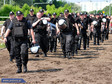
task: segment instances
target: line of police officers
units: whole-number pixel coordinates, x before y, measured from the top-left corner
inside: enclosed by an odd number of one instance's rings
[[[50,50],[51,53],[54,49],[54,53],[55,51],[56,53],[57,39],[60,40],[61,44],[62,51],[64,56],[62,57],[70,59],[74,54],[75,52],[77,55],[78,51],[76,51],[81,49],[82,39],[83,41],[83,47],[85,51],[87,46],[88,48],[89,46],[89,39],[91,39],[91,41],[93,36],[94,38],[94,45],[96,45],[96,38],[97,40],[97,45],[99,45],[101,39],[101,43],[102,41],[103,43],[104,39],[108,39],[109,29],[109,18],[105,17],[107,16],[101,16],[104,14],[100,14],[92,15],[94,14],[88,15],[87,12],[83,13],[76,13],[78,14],[69,13],[69,10],[65,10],[63,15],[61,12],[59,17],[56,17],[57,13],[53,13],[53,18],[51,14],[46,15],[44,14],[44,10],[42,9],[35,15],[33,9],[30,9],[30,14],[28,14],[26,18],[24,16],[22,12],[21,11],[17,11],[16,13],[16,17],[15,17],[13,12],[10,12],[9,15],[9,19],[6,20],[3,25],[1,32],[2,36],[4,35],[4,38],[5,43],[8,50],[10,54],[10,61],[13,61],[14,57],[15,58],[18,70],[17,69],[17,73],[21,73],[22,71],[22,64],[23,66],[23,71],[24,73],[27,72],[28,54],[28,48],[32,46],[36,46],[39,45],[43,52],[45,58],[46,56],[47,58],[47,52]],[[39,52],[37,52],[36,57],[39,57]],[[5,30],[5,34],[4,34],[4,30]]]

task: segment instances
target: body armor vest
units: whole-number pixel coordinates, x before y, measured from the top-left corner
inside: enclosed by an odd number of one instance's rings
[[[15,18],[13,21],[13,36],[17,38],[27,38],[28,32],[27,25],[27,21],[24,17],[22,21],[19,21]]]
[[[36,16],[35,15],[31,16],[29,15],[28,19],[31,23],[32,24]]]
[[[47,34],[47,25],[44,25],[42,21],[42,19],[36,26],[34,29],[34,32],[38,33],[44,35],[42,34]]]

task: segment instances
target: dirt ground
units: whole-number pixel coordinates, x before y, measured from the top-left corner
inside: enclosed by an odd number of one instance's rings
[[[29,54],[28,71],[28,73],[24,73],[16,74],[17,67],[16,66],[15,62],[13,63],[9,62],[9,55],[7,50],[6,49],[2,50],[0,50],[0,78],[23,78],[27,83],[25,84],[112,84],[112,36],[111,34],[109,40],[106,41],[100,45],[99,46],[95,45],[94,47],[93,42],[91,40],[90,47],[86,49],[88,50],[83,50],[83,49],[79,51],[78,55],[76,55],[71,59],[64,59],[59,45],[58,44],[58,49],[57,53],[50,53],[49,52],[48,57],[43,57],[41,54],[40,57],[35,57],[34,54]],[[0,84],[2,84],[1,82]]]

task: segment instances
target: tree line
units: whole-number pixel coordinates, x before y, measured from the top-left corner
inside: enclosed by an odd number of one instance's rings
[[[21,7],[17,5],[14,5],[16,6],[5,4],[7,5],[3,5],[0,10],[0,16],[9,16],[9,12],[12,11],[16,14],[16,13],[18,10],[22,11],[25,17],[28,15],[26,14],[29,14],[30,9],[33,9],[35,14],[41,9],[43,9],[42,7],[38,7],[30,6],[27,4],[25,4]],[[53,12],[57,13],[57,17],[60,13],[64,13],[64,10],[67,9],[71,12],[72,12],[71,7],[70,5],[66,4],[62,7],[55,8],[57,7],[53,4],[54,5],[46,5],[46,9],[44,9],[46,15],[49,13],[51,14],[55,13]],[[5,20],[3,19],[5,18],[1,19],[1,20]]]

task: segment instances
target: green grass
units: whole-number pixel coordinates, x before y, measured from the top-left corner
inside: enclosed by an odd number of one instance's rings
[[[0,24],[3,24],[4,22],[5,21],[0,21]]]
[[[5,48],[6,47],[4,43],[0,43],[0,48]]]

